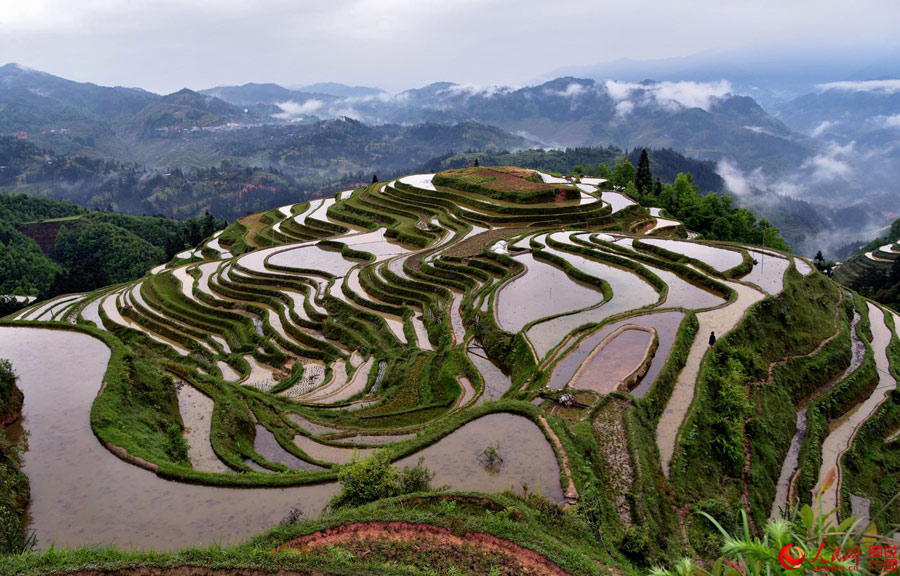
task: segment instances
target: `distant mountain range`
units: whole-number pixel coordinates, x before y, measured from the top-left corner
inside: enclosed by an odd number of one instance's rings
[[[802,160],[811,151],[804,137],[794,134],[782,122],[768,114],[751,98],[730,94],[727,85],[677,87],[651,82],[636,83],[606,82],[567,77],[524,88],[478,87],[442,82],[392,95],[383,92],[349,96],[288,90],[276,85],[249,84],[201,91],[237,105],[278,106],[281,110],[275,117],[291,120],[325,117],[349,116],[370,124],[473,121],[496,126],[549,147],[614,145],[625,148],[636,146],[670,147],[697,158],[717,160],[726,157],[747,168],[767,167],[780,169]]]
[[[842,244],[880,229],[900,212],[900,200],[895,183],[900,179],[900,80],[857,80],[810,84],[828,77],[819,69],[799,74],[794,84],[783,78],[791,62],[804,59],[802,54],[772,66],[763,79],[765,54],[751,61],[744,73],[729,72],[723,56],[578,69],[595,80],[568,75],[523,88],[476,86],[442,82],[393,94],[375,88],[326,83],[289,88],[275,84],[247,84],[160,95],[136,88],[111,87],[75,82],[13,64],[0,67],[0,135],[19,137],[56,153],[137,164],[148,169],[205,168],[227,161],[235,165],[274,169],[295,179],[307,191],[369,173],[399,173],[446,154],[478,150],[495,153],[533,148],[605,147],[670,149],[686,156],[715,163],[728,191],[741,203],[767,215],[804,254],[819,245],[828,251],[839,236]],[[838,57],[834,69],[855,79],[864,71],[848,72]],[[768,103],[769,111],[742,91],[758,94]],[[780,80],[788,88],[778,97],[772,96]],[[658,74],[655,81],[639,79],[644,72]],[[807,90],[796,98],[791,90]],[[766,81],[753,88],[754,78]],[[615,73],[619,80],[602,79]]]
[[[0,68],[0,133],[28,133],[29,138],[63,152],[88,152],[92,146],[100,153],[149,164],[155,160],[145,141],[188,130],[221,129],[231,126],[275,125],[350,116],[367,124],[398,124],[475,122],[495,126],[521,138],[520,145],[538,144],[551,147],[603,145],[669,147],[698,158],[718,160],[726,156],[742,167],[782,169],[810,154],[808,144],[750,98],[731,94],[725,86],[701,86],[689,91],[655,83],[605,83],[568,77],[525,88],[480,88],[449,83],[438,83],[393,95],[373,89],[331,84],[312,85],[299,92],[274,84],[250,84],[220,87],[196,92],[185,89],[165,97],[137,89],[77,83],[12,64]]]
[[[766,109],[816,90],[818,85],[838,81],[860,81],[881,78],[900,78],[900,62],[896,57],[898,45],[851,49],[836,41],[832,49],[810,49],[799,46],[708,51],[681,57],[654,59],[623,59],[587,65],[560,67],[543,75],[539,81],[565,76],[575,76],[604,81],[608,79],[631,82],[639,82],[648,78],[661,82],[715,82],[726,80],[733,86],[736,93],[752,96]]]

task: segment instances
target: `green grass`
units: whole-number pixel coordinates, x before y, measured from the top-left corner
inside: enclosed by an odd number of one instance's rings
[[[409,457],[477,418],[500,411],[521,415],[538,424],[543,416],[563,447],[556,451],[564,488],[568,482],[563,455],[581,500],[568,514],[536,497],[453,495],[396,498],[283,526],[242,546],[147,555],[98,549],[51,552],[0,561],[0,568],[25,573],[89,565],[101,569],[138,565],[288,569],[340,573],[441,573],[452,569],[491,573],[469,557],[465,566],[434,563],[404,545],[376,546],[363,558],[355,544],[333,551],[298,556],[271,553],[275,546],[296,536],[362,519],[417,521],[449,527],[456,535],[478,530],[510,539],[544,553],[572,574],[599,574],[610,561],[626,571],[687,553],[714,554],[720,542],[708,523],[689,513],[703,510],[730,526],[746,495],[752,518],[759,524],[768,513],[777,474],[794,431],[795,405],[848,363],[850,300],[839,313],[839,335],[818,353],[804,357],[833,332],[839,289],[820,273],[805,278],[791,269],[782,294],[755,305],[732,333],[722,337],[703,362],[692,407],[682,427],[670,482],[660,467],[655,431],[699,329],[696,314],[686,311],[665,364],[646,396],[579,394],[587,408],[553,408],[556,392],[543,389],[552,367],[538,365],[524,335],[505,332],[479,305],[493,302],[499,287],[523,270],[518,260],[486,250],[486,235],[464,245],[459,240],[476,224],[511,225],[502,231],[509,240],[532,236],[533,255],[598,289],[598,305],[612,296],[609,284],[534,241],[535,234],[567,229],[628,231],[647,219],[646,209],[638,205],[611,215],[601,201],[588,205],[528,205],[488,194],[490,181],[471,186],[445,181],[433,193],[398,183],[396,189],[377,184],[360,188],[328,209],[328,218],[364,229],[385,228],[385,235],[421,249],[405,259],[405,278],[395,274],[360,246],[350,246],[337,236],[347,229],[322,217],[299,224],[274,210],[244,218],[226,229],[219,240],[235,254],[296,241],[314,241],[359,265],[360,293],[325,271],[280,268],[278,273],[250,271],[233,262],[219,268],[209,286],[220,298],[198,291],[186,298],[171,270],[145,279],[140,290],[147,304],[123,313],[139,325],[192,351],[187,358],[134,329],[108,324],[109,332],[85,329],[112,349],[106,388],[93,406],[92,425],[99,438],[159,466],[160,477],[214,486],[279,487],[334,481],[342,468],[309,458],[292,440],[299,433],[333,446],[338,435],[414,433],[393,446],[392,460]],[[573,238],[574,246],[548,240],[549,247],[627,270],[653,286],[663,302],[669,286],[648,267],[662,268],[699,287],[733,301],[737,294],[716,278],[737,278],[749,271],[749,254],[741,248],[742,264],[722,274],[697,261],[635,242],[636,252],[595,238]],[[305,359],[346,360],[352,350],[384,363],[387,371],[376,390],[374,368],[363,392],[329,407],[277,395],[302,379]],[[191,469],[185,457],[173,378],[181,379],[215,401],[210,428],[210,447],[236,473],[216,474]],[[856,476],[846,487],[882,502],[893,485],[877,475],[870,462],[894,470],[897,449],[882,439],[900,416],[892,400],[862,434],[845,463]],[[513,385],[500,400],[457,408],[463,374],[480,393],[485,381],[467,357],[464,343],[453,341],[447,306],[460,292],[466,332],[511,379]],[[849,408],[871,385],[874,366],[870,357],[857,374],[810,407],[810,429],[801,459],[801,487],[814,467],[827,422]],[[225,381],[215,363],[223,360],[245,376],[250,372],[245,355],[276,368],[296,362],[269,393]],[[326,468],[320,471],[292,471],[253,450],[257,424],[272,433],[284,451]],[[433,352],[400,343],[381,315],[402,317],[407,341],[417,338],[410,317],[423,314]],[[594,424],[614,413],[625,434],[614,455]],[[288,418],[292,413],[341,431],[315,434]],[[627,460],[632,474],[630,486],[616,487],[616,466]],[[631,521],[622,523],[613,502],[623,489]],[[578,326],[563,346],[568,346],[600,324]],[[648,307],[609,317],[612,323],[654,310]],[[352,304],[330,295],[335,281]],[[689,514],[684,527],[690,542],[682,541],[679,513]],[[297,311],[287,289],[303,295]],[[790,358],[774,368],[772,381],[765,384],[770,364]],[[900,343],[892,343],[892,360],[900,361]],[[248,460],[271,471],[268,475],[251,470]],[[315,297],[318,280],[327,285],[322,299]],[[750,473],[744,474],[745,448],[750,452]],[[277,314],[285,334],[268,323]],[[372,404],[344,410],[359,399]],[[327,310],[326,315],[313,308],[313,299]],[[225,338],[229,352],[212,337]],[[430,224],[436,216],[443,231]]]
[[[536,496],[492,495],[451,492],[441,494],[419,493],[389,499],[305,521],[286,521],[278,527],[244,544],[225,547],[194,548],[172,553],[151,553],[100,548],[58,549],[0,558],[0,572],[25,576],[89,569],[105,571],[145,568],[189,567],[208,570],[222,568],[245,570],[249,576],[282,570],[307,575],[339,574],[347,575],[364,573],[382,575],[423,574],[490,574],[490,562],[476,552],[424,555],[401,543],[371,545],[369,552],[361,557],[352,543],[303,554],[274,551],[277,547],[299,537],[350,524],[375,521],[427,524],[449,530],[451,534],[463,537],[468,534],[489,534],[527,548],[544,556],[568,573],[579,576],[618,573],[626,563],[605,551],[584,521],[560,510]]]
[[[872,501],[870,509],[871,517],[881,529],[900,525],[900,507],[893,498],[900,493],[900,436],[887,443],[886,439],[900,432],[900,391],[894,389],[872,417],[861,426],[850,447],[841,460],[842,468],[841,501],[845,510],[850,510],[849,495],[854,494],[868,498]],[[900,379],[900,341],[895,334],[887,351],[891,375],[895,379]],[[894,325],[891,315],[885,314],[889,325]]]
[[[745,443],[749,442],[757,463],[752,472],[752,479],[760,485],[751,504],[752,516],[764,519],[768,514],[774,483],[780,471],[780,466],[760,466],[765,463],[781,462],[793,435],[795,417],[791,391],[797,384],[777,379],[770,385],[753,384],[766,381],[770,364],[789,357],[807,354],[834,333],[833,319],[839,296],[838,288],[820,274],[803,277],[792,270],[786,275],[784,290],[777,298],[769,297],[752,307],[734,330],[718,340],[707,356],[699,374],[692,405],[683,423],[673,461],[671,482],[678,501],[683,505],[701,506],[705,502],[722,501],[739,508],[743,489],[742,469],[745,461]],[[828,364],[820,367],[828,374],[840,370],[840,358],[830,358]],[[805,382],[805,387],[814,388],[815,382]],[[748,398],[746,386],[753,392]]]

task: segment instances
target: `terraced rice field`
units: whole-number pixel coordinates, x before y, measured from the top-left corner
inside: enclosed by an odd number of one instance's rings
[[[891,339],[895,337],[894,333],[885,323],[883,311],[869,302],[868,309],[873,337],[872,346],[879,377],[874,391],[829,426],[829,433],[825,439],[822,448],[822,463],[819,474],[819,481],[814,491],[822,494],[823,510],[833,510],[838,506],[840,495],[840,482],[835,482],[829,488],[824,485],[830,471],[834,471],[839,479],[841,471],[840,458],[849,448],[853,438],[863,423],[870,418],[892,390],[897,389],[897,380],[891,375],[889,362],[886,351]]]
[[[586,417],[605,398],[617,398],[587,429],[602,444],[605,433],[616,440],[605,445],[610,463],[628,460],[624,400],[661,402],[660,414],[653,420],[661,470],[667,475],[714,330],[720,338],[734,329],[753,306],[786,290],[786,278],[815,274],[805,261],[762,249],[684,241],[684,227],[587,178],[577,182],[546,175],[503,188],[509,178],[531,178],[530,173],[517,168],[479,186],[456,187],[433,175],[410,176],[255,216],[269,225],[246,234],[267,239],[265,246],[235,256],[219,235],[184,255],[197,260],[156,269],[139,281],[92,294],[66,296],[25,309],[16,328],[0,328],[0,338],[63,342],[61,363],[73,361],[81,345],[95,355],[70,403],[73,441],[62,445],[80,473],[66,481],[50,460],[29,456],[26,464],[52,480],[35,484],[34,526],[43,541],[70,544],[127,543],[188,545],[245,536],[299,501],[311,514],[320,511],[342,465],[390,444],[391,458],[401,466],[423,461],[436,474],[435,482],[466,490],[495,491],[527,485],[557,502],[577,500],[564,423]],[[77,524],[89,506],[105,498],[111,505],[82,531],[60,533],[48,519],[55,514]],[[46,373],[22,360],[25,352],[4,349],[24,374],[26,395]],[[27,328],[30,321],[59,323],[74,320],[95,337]],[[886,362],[887,327],[871,309],[879,367]],[[105,415],[92,433],[87,415],[93,402],[120,408]],[[84,504],[67,511],[48,492],[51,483]],[[499,446],[504,465],[489,471],[481,460],[487,446]],[[165,431],[175,429],[189,445],[184,456],[171,449]],[[561,392],[572,392],[586,408],[559,408],[554,402]],[[36,416],[30,423],[35,442],[54,427]],[[145,393],[152,397],[137,413],[122,398]],[[107,495],[94,470],[122,480]],[[700,326],[696,336],[676,344],[689,320]],[[515,195],[549,191],[558,196],[517,202]],[[653,219],[657,222],[640,237],[627,232]],[[204,487],[197,484],[262,488],[261,492]],[[852,440],[842,431],[838,448],[825,450],[836,454]],[[854,428],[873,411],[862,404]],[[96,433],[122,460],[99,448]],[[886,381],[872,397],[876,402],[892,382]],[[672,393],[656,390],[664,375]],[[204,501],[215,502],[216,512],[200,510]],[[684,367],[671,368],[676,350]],[[627,482],[633,471],[624,470],[617,481]],[[191,520],[176,520],[187,509]]]

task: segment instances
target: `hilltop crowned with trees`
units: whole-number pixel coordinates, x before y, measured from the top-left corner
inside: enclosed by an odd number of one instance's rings
[[[612,169],[602,162],[595,169],[579,166],[573,167],[573,173],[608,179],[612,187],[631,197],[643,205],[661,208],[676,220],[680,220],[689,229],[710,240],[738,242],[785,250],[789,248],[777,229],[765,219],[758,220],[753,212],[734,204],[731,197],[723,193],[712,193],[702,194],[691,173],[678,173],[672,183],[664,182],[659,178],[654,178],[651,168],[651,154],[643,148],[637,169],[626,156],[620,157]]]

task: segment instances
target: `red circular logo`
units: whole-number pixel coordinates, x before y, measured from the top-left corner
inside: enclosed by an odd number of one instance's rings
[[[788,544],[781,548],[778,557],[779,562],[786,570],[794,570],[800,567],[805,559],[805,552],[798,546]]]

